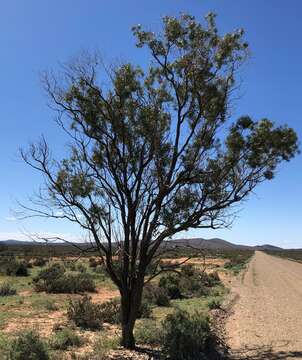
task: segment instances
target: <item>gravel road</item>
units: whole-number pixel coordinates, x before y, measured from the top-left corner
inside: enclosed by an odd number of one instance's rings
[[[232,359],[251,359],[255,360],[266,359],[302,359],[302,264],[268,255],[262,252],[257,251],[250,262],[247,270],[243,277],[234,286],[233,290],[237,298],[231,314],[226,324],[226,330],[228,343],[232,350]]]

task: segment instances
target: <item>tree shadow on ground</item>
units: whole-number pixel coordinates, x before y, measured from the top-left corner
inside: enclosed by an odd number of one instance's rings
[[[241,350],[233,351],[231,357],[230,355],[229,360],[275,360],[298,359],[302,359],[302,350],[290,351],[284,351],[280,345],[280,350],[276,350],[276,347],[268,346],[260,346],[258,347],[246,347]],[[286,347],[285,343],[283,347],[284,348]]]

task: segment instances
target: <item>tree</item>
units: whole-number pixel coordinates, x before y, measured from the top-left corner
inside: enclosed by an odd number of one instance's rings
[[[246,115],[231,124],[230,105],[233,92],[236,88],[236,73],[246,58],[248,46],[243,40],[243,30],[220,36],[215,23],[215,15],[209,14],[203,26],[190,15],[163,18],[163,30],[161,34],[145,31],[139,25],[133,28],[138,48],[147,47],[152,59],[149,68],[145,70],[128,62],[110,70],[104,69],[100,77],[98,60],[81,61],[64,67],[61,79],[47,75],[45,79],[46,89],[59,115],[57,122],[71,139],[70,153],[63,159],[54,162],[45,139],[31,146],[22,156],[28,164],[43,174],[45,182],[31,208],[35,215],[69,220],[78,224],[92,236],[92,245],[97,248],[109,275],[120,291],[122,314],[122,344],[128,348],[134,348],[133,330],[141,300],[144,283],[148,281],[146,270],[165,241],[180,232],[190,229],[214,228],[227,226],[233,207],[241,202],[263,181],[272,179],[279,163],[290,160],[297,152],[297,136],[293,130],[285,126],[276,126],[268,118],[256,122]]]

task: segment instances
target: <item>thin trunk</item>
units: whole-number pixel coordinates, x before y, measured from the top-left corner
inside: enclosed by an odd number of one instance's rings
[[[135,285],[133,288],[131,294],[128,290],[121,292],[121,299],[122,321],[122,339],[121,343],[125,348],[130,349],[135,349],[135,341],[133,332],[135,323],[138,315],[138,311],[141,305],[142,294],[143,288],[143,281],[139,281],[137,280]]]

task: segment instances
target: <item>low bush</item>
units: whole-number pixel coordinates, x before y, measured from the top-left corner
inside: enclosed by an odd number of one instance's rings
[[[69,319],[75,323],[75,325],[84,329],[90,329],[92,330],[101,329],[103,324],[103,319],[102,314],[100,310],[100,306],[91,302],[91,298],[87,296],[82,297],[84,298],[73,300],[70,299],[67,311],[67,315]]]
[[[168,291],[163,287],[157,286],[151,283],[148,283],[144,288],[143,295],[143,299],[151,304],[158,306],[169,306],[170,304],[170,299],[168,293]]]
[[[46,343],[39,337],[38,333],[32,331],[28,331],[21,334],[12,342],[9,353],[8,358],[10,360],[50,360],[48,349]]]
[[[33,280],[36,291],[45,291],[48,293],[78,293],[87,291],[89,292],[93,292],[96,290],[96,286],[92,276],[86,272],[82,272],[66,271],[65,267],[58,263],[54,263],[45,269],[41,270],[37,276]]]
[[[121,321],[121,307],[120,300],[116,298],[105,302],[98,305],[100,313],[104,322],[112,324],[119,324]]]
[[[5,257],[1,258],[0,263],[0,272],[3,274],[10,276],[27,276],[29,275],[27,266],[25,262],[18,261],[15,257],[11,256],[7,256],[9,257]]]
[[[32,263],[32,265],[38,267],[42,267],[46,265],[48,261],[49,260],[41,257],[38,257],[37,259],[36,257]]]
[[[180,276],[176,274],[169,274],[160,278],[159,283],[159,287],[164,288],[167,293],[170,299],[178,299],[182,296],[180,288],[181,287],[180,282]]]
[[[16,295],[16,290],[11,284],[7,283],[2,283],[0,286],[0,296],[7,296]]]
[[[215,272],[208,274],[205,272],[198,270],[191,265],[186,265],[181,268],[180,274],[173,274],[171,273],[160,278],[159,287],[165,289],[170,299],[179,299],[183,297],[201,296],[205,296],[209,294],[209,289],[219,284],[220,282],[219,276],[217,272]]]
[[[69,348],[70,347],[78,347],[82,345],[82,343],[81,339],[72,329],[68,328],[64,328],[61,330],[57,330],[51,341],[51,347],[56,350],[65,350]]]
[[[152,308],[151,304],[143,299],[139,310],[138,313],[138,318],[140,319],[142,318],[147,319],[145,318],[150,318],[152,314]]]
[[[163,332],[162,336],[163,342],[163,350],[171,359],[186,360],[207,359],[208,346],[211,335],[208,318],[199,313],[190,314],[184,311],[177,310],[175,313],[167,315],[166,319],[162,322]]]
[[[138,344],[156,345],[160,345],[162,341],[162,330],[161,326],[157,324],[158,323],[154,320],[148,319],[144,319],[137,323],[134,334],[136,340]]]
[[[222,304],[222,302],[220,298],[215,298],[211,299],[208,303],[208,305],[209,309],[213,310],[214,309],[220,309]]]

